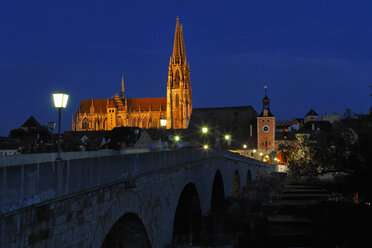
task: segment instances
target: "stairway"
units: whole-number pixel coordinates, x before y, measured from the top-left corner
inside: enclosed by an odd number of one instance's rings
[[[257,222],[255,227],[249,235],[251,237],[240,243],[238,247],[306,247],[311,246],[313,238],[313,231],[316,224],[321,213],[322,202],[329,198],[329,193],[321,187],[308,185],[302,182],[285,184],[282,190],[273,202],[263,204],[263,212],[261,217],[261,221]]]

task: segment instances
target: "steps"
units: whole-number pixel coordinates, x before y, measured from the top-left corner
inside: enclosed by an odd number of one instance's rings
[[[321,203],[328,199],[330,195],[324,188],[303,184],[305,183],[286,184],[277,197],[277,200],[270,203],[263,204],[264,219],[264,223],[261,228],[259,226],[254,236],[254,242],[257,247],[282,247],[305,246],[311,245],[314,226],[317,216],[319,216]]]

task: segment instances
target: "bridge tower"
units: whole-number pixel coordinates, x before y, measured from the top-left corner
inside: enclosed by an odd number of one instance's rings
[[[262,155],[267,155],[274,151],[275,147],[275,116],[271,113],[270,108],[270,100],[267,96],[267,86],[265,86],[265,96],[262,101],[263,103],[263,108],[261,114],[257,116],[257,139],[258,145],[257,143],[258,152],[264,154]]]
[[[179,19],[177,16],[173,52],[172,57],[170,57],[168,77],[167,88],[167,129],[173,128],[176,129],[184,129],[188,127],[189,122],[192,110],[192,93],[190,79],[190,75],[189,64],[186,59],[185,47],[183,35],[183,26],[179,24]]]

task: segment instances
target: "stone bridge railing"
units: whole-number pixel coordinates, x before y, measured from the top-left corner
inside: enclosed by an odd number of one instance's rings
[[[204,151],[200,149],[180,149],[171,151],[159,152],[153,152],[122,155],[116,155],[78,159],[28,164],[12,165],[0,167],[0,214],[6,214],[12,211],[45,201],[66,197],[69,195],[76,194],[89,190],[93,190],[102,186],[119,182],[127,182],[128,187],[133,187],[134,180],[136,177],[177,166],[181,166],[219,157],[241,161],[253,166],[261,166],[266,167],[270,170],[275,170],[275,167],[249,158],[223,151],[218,152],[213,150]]]

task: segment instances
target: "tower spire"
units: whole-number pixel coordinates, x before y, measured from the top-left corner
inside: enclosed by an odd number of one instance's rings
[[[125,96],[124,84],[124,80],[123,73],[122,71],[122,75],[121,90],[121,99],[124,100]]]
[[[184,42],[183,36],[182,25],[179,24],[179,18],[177,15],[176,21],[177,19],[176,25],[175,36],[174,40],[173,55],[173,59],[177,62],[184,63],[186,62],[186,58]]]
[[[270,101],[268,97],[267,96],[267,87],[266,85],[264,86],[265,90],[265,97],[263,99],[263,107],[265,108],[269,108]]]

